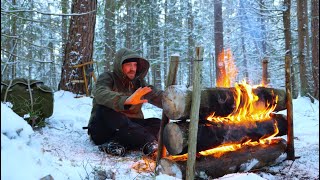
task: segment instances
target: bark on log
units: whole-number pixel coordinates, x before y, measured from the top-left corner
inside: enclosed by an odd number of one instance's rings
[[[199,115],[199,119],[205,119],[214,112],[218,116],[226,116],[231,113],[234,109],[235,105],[233,95],[234,88],[208,88],[201,90],[201,95]],[[181,85],[173,85],[168,87],[165,91],[163,95],[162,103],[163,107],[163,111],[169,119],[178,120],[189,119],[190,115],[191,103],[191,97],[192,91]],[[273,97],[272,94],[278,95],[278,102],[276,107],[274,111],[277,112],[286,109],[286,100],[285,102],[286,95],[284,90],[280,89],[269,88],[263,87],[259,87],[252,90],[259,98],[258,103],[264,103],[266,107],[266,102],[272,102]]]
[[[272,114],[272,119],[261,121],[254,122],[250,125],[247,123],[235,124],[219,123],[215,123],[204,120],[201,121],[198,126],[197,143],[197,152],[210,149],[218,146],[223,144],[230,143],[244,142],[251,139],[253,141],[258,141],[260,138],[270,136],[275,132],[275,128],[274,124],[276,123],[279,130],[279,133],[275,136],[281,136],[287,134],[287,123],[286,116],[281,114]],[[188,131],[189,123],[185,121],[181,121],[179,122],[173,122],[166,125],[163,132],[163,142],[169,154],[174,155],[179,155],[187,153],[188,147]]]
[[[245,146],[240,149],[231,152],[227,152],[219,157],[214,157],[213,155],[207,156],[201,156],[196,159],[196,164],[195,169],[196,173],[196,177],[200,177],[200,171],[205,173],[212,178],[217,178],[223,176],[227,174],[239,172],[246,172],[275,164],[281,162],[285,159],[286,141],[282,138],[274,140],[272,144],[259,145],[255,146]],[[167,174],[174,177],[185,178],[186,170],[186,160],[174,160],[169,158],[162,158],[159,163],[156,169],[156,174]]]

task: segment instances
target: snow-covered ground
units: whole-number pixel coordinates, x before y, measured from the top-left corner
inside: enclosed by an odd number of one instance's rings
[[[126,157],[117,157],[111,156],[100,151],[88,138],[87,131],[81,128],[87,125],[90,115],[92,104],[92,99],[88,97],[74,98],[74,94],[64,91],[59,91],[54,93],[54,112],[52,116],[46,120],[48,124],[43,128],[39,130],[34,130],[20,117],[16,114],[5,104],[1,102],[1,179],[6,180],[38,180],[43,177],[50,174],[55,180],[64,180],[68,179],[73,180],[94,179],[95,174],[99,172],[104,172],[108,179],[123,179],[127,180],[148,179],[167,180],[180,178],[164,175],[155,175],[154,172],[138,172],[132,167],[142,160],[142,153],[137,151],[127,153]],[[295,155],[301,157],[293,161],[285,161],[275,166],[266,168],[260,171],[229,174],[218,179],[256,180],[261,179],[319,179],[319,102],[311,103],[308,98],[300,97],[293,100],[294,117]],[[146,118],[151,117],[161,117],[162,110],[149,104],[145,104],[143,110]],[[280,113],[286,113],[286,110]]]

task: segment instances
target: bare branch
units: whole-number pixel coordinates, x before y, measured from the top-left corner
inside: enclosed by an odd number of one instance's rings
[[[15,16],[16,18],[28,21],[39,23],[51,23],[49,22],[35,20],[30,19],[21,17],[15,14],[11,14],[3,11],[1,11],[1,14],[5,15],[10,14],[10,16]]]
[[[53,63],[53,61],[45,61],[33,60],[25,57],[19,56],[15,54],[11,53],[10,52],[6,50],[1,48],[1,51],[5,52],[9,54],[17,57],[23,59],[30,61],[32,61],[42,63]],[[13,63],[7,62],[3,62],[8,65],[15,64]],[[59,64],[55,63],[53,64],[57,65]]]
[[[23,39],[18,36],[13,36],[5,34],[2,34],[0,35],[6,37],[11,38],[15,38],[22,41],[26,42],[34,46],[41,48],[52,50],[54,50],[54,49],[44,46],[37,45],[27,40]]]

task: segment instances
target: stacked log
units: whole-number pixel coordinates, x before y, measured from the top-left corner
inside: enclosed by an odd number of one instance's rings
[[[207,88],[201,90],[201,95],[199,115],[199,119],[205,119],[215,111],[215,116],[226,116],[233,112],[235,106],[234,97],[234,88]],[[191,98],[192,90],[188,89],[184,86],[180,85],[172,85],[167,88],[163,94],[162,104],[163,106],[163,111],[169,119],[180,120],[189,119],[190,115],[191,102]],[[285,91],[281,89],[270,88],[264,87],[253,88],[253,93],[257,95],[260,99],[255,103],[264,103],[266,107],[271,106],[275,96],[278,96],[278,101],[275,108],[274,113],[286,109],[286,98]]]
[[[223,176],[227,174],[239,172],[246,172],[275,164],[285,160],[286,156],[285,152],[286,148],[286,141],[280,138],[278,139],[274,139],[271,144],[261,144],[254,146],[245,146],[235,151],[226,152],[226,153],[219,157],[215,157],[212,155],[205,156],[201,156],[197,157],[196,162],[195,169],[196,177],[200,177],[201,173],[203,172],[212,178],[217,178]],[[185,178],[187,160],[175,160],[169,157],[160,160],[156,169],[156,174],[166,174],[177,177],[181,178]]]
[[[197,144],[197,152],[217,147],[217,146],[228,143],[235,143],[249,141],[247,140],[257,141],[261,138],[269,136],[275,133],[277,127],[279,131],[277,136],[281,136],[287,134],[287,123],[286,116],[281,114],[272,114],[272,118],[267,120],[259,121],[248,123],[220,123],[210,122],[206,120],[202,120],[198,125]],[[186,121],[180,121],[178,122],[172,122],[167,124],[163,132],[163,142],[169,154],[174,155],[179,155],[187,153],[188,147],[188,133],[189,123]]]
[[[235,110],[235,88],[208,88],[202,90],[201,94],[197,140],[196,152],[200,152],[223,145],[230,144],[241,144],[250,140],[258,142],[263,139],[271,135],[282,136],[287,134],[287,116],[280,114],[271,114],[271,118],[263,120],[253,120],[235,123],[233,122],[213,122],[206,120],[214,112],[216,116],[225,117],[230,114]],[[170,119],[175,120],[183,120],[178,122],[172,122],[166,125],[162,134],[163,142],[170,155],[181,155],[182,159],[177,158],[177,156],[173,156],[160,159],[156,168],[157,174],[162,173],[174,176],[175,175],[186,177],[188,144],[189,128],[189,122],[185,121],[189,119],[191,104],[191,98],[192,90],[178,85],[174,85],[168,87],[164,93],[162,102],[164,114]],[[244,172],[273,164],[279,162],[279,157],[286,152],[286,140],[278,138],[272,139],[272,143],[268,144],[244,145],[238,150],[226,152],[219,157],[215,155],[205,155],[197,154],[195,169],[197,178],[202,171],[212,178],[220,177],[226,174],[238,172]],[[267,108],[275,106],[274,112],[282,111],[286,109],[286,95],[284,90],[264,87],[253,88],[253,93],[259,97],[258,101],[254,103],[254,108],[263,105]],[[274,101],[277,95],[278,101]]]

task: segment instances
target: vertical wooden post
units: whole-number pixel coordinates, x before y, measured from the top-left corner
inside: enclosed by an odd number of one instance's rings
[[[156,163],[157,165],[161,158],[165,156],[166,152],[166,150],[163,144],[163,130],[165,126],[165,125],[169,123],[169,120],[167,116],[166,116],[163,111],[162,116],[162,118],[160,126],[159,134],[158,147]],[[179,61],[179,56],[170,56],[170,61],[169,70],[167,78],[166,87],[176,84],[176,77]]]
[[[291,58],[287,53],[285,56],[285,80],[286,94],[286,98],[287,116],[287,120],[288,124],[287,129],[287,159],[290,160],[295,160],[294,143],[293,121],[293,109],[292,104],[291,85]]]
[[[262,61],[262,84],[263,86],[267,86],[269,82],[268,81],[268,62],[267,58],[264,58]]]
[[[203,47],[196,47],[196,57],[194,62],[193,85],[192,96],[192,100],[190,116],[189,132],[188,141],[188,156],[187,163],[186,176],[186,180],[194,180],[195,166],[196,155],[197,135],[198,130],[199,114],[200,103],[201,93],[201,81],[200,77],[201,73],[201,62],[203,59]]]
[[[85,67],[83,64],[82,69],[83,73],[84,83],[85,88],[86,96],[89,96],[88,87],[88,85],[86,77]]]

